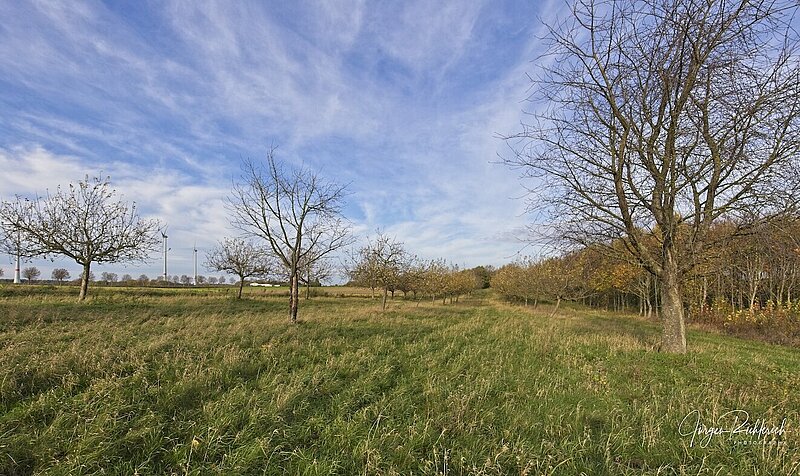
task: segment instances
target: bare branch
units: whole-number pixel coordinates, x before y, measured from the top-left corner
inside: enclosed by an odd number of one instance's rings
[[[346,193],[345,188],[322,179],[314,172],[306,168],[296,169],[286,168],[275,159],[275,147],[267,153],[266,163],[262,165],[249,161],[244,162],[241,182],[234,184],[232,197],[227,200],[226,207],[232,213],[231,224],[250,237],[265,241],[272,253],[287,270],[291,287],[289,312],[291,321],[296,322],[300,278],[299,271],[303,264],[309,265],[350,244],[350,225],[341,217],[341,206]]]
[[[504,162],[521,170],[526,178],[540,182],[543,192],[531,196],[532,206],[548,213],[562,238],[581,245],[598,244],[612,253],[623,253],[664,282],[665,349],[685,351],[679,283],[696,265],[695,258],[716,244],[709,231],[715,220],[728,219],[743,231],[764,220],[794,212],[800,199],[797,171],[800,141],[800,61],[797,55],[798,37],[786,20],[793,17],[798,3],[789,1],[626,0],[622,1],[576,1],[569,18],[549,29],[549,62],[533,80],[534,93],[529,100],[538,107],[520,133],[507,138],[515,153]],[[658,247],[650,246],[643,237],[655,237]]]
[[[55,194],[31,200],[17,196],[14,200],[5,202],[0,210],[0,220],[8,236],[19,245],[24,256],[57,255],[68,257],[82,266],[84,270],[79,300],[85,299],[88,288],[88,277],[92,263],[112,263],[130,261],[146,261],[151,253],[156,250],[159,242],[157,235],[161,225],[159,221],[139,218],[135,203],[115,201],[116,191],[110,188],[109,178],[87,178],[64,188],[59,186]]]

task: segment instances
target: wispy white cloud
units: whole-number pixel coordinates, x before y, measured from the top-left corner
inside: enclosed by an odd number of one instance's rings
[[[223,202],[242,157],[259,158],[271,143],[279,145],[278,158],[320,169],[328,177],[351,184],[350,209],[357,232],[368,233],[379,227],[395,235],[414,251],[428,257],[442,256],[460,264],[501,263],[521,247],[509,235],[525,226],[524,202],[514,199],[522,192],[514,172],[492,163],[504,145],[494,134],[513,132],[521,119],[530,63],[538,51],[531,5],[512,2],[404,2],[388,5],[359,0],[307,5],[303,2],[171,2],[134,7],[85,1],[0,3],[0,16],[13,19],[0,29],[0,134],[0,167],[13,171],[0,178],[0,194],[29,193],[102,171],[111,175],[117,188],[140,205],[144,214],[161,217],[170,227],[171,242],[207,246],[229,232]],[[550,2],[538,8],[544,14],[558,9]],[[175,267],[186,265],[176,256]]]
[[[174,271],[180,274],[191,270],[191,249],[196,242],[199,249],[208,250],[218,240],[236,233],[229,225],[223,201],[230,189],[223,183],[214,184],[193,182],[178,169],[147,169],[124,163],[110,164],[107,170],[99,170],[77,157],[54,154],[40,147],[24,148],[18,147],[11,149],[0,149],[0,169],[7,171],[0,178],[0,188],[3,192],[2,199],[8,200],[17,195],[25,197],[44,196],[48,191],[53,192],[59,187],[78,182],[86,177],[111,176],[111,185],[117,193],[117,198],[137,205],[140,215],[146,218],[157,218],[168,228],[173,248]],[[154,276],[159,274],[158,256],[154,255],[151,265],[136,265],[138,270],[147,272]],[[69,266],[75,264],[67,262],[62,264]]]
[[[33,190],[41,194],[47,190],[54,190],[63,183],[64,177],[81,178],[86,171],[78,158],[73,156],[57,156],[41,147],[34,147],[30,149],[16,147],[10,150],[0,149],[0,170],[5,171],[0,177],[0,187],[5,199],[9,199],[15,195],[29,196]]]
[[[484,5],[483,1],[462,2],[453,0],[438,2],[417,0],[398,4],[398,11],[380,10],[373,25],[373,33],[374,37],[387,54],[418,73],[444,69],[458,61],[467,45],[471,42],[473,29]]]

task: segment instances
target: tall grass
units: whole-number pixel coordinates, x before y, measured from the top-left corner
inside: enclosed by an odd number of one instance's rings
[[[654,324],[633,318],[576,310],[556,316],[501,304],[486,296],[456,305],[395,301],[387,312],[380,312],[378,302],[362,298],[319,297],[303,302],[300,325],[288,324],[284,298],[255,292],[242,302],[218,292],[170,292],[101,290],[85,305],[57,289],[23,292],[0,287],[0,474],[714,474],[797,474],[800,463],[800,410],[798,350],[696,332],[689,335],[692,352],[681,357],[654,352],[659,330]],[[718,435],[703,448],[680,434],[679,424],[694,410],[709,424],[730,410],[743,410],[773,426],[786,417],[785,433],[778,438],[746,438],[742,435]]]

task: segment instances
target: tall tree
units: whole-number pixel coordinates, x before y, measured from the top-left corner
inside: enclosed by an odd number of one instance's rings
[[[317,173],[306,168],[289,168],[282,165],[274,158],[274,148],[268,152],[265,164],[246,161],[243,165],[243,174],[239,183],[234,184],[232,195],[228,199],[227,206],[232,214],[232,225],[250,236],[264,240],[275,256],[288,271],[290,290],[288,315],[293,324],[297,319],[301,264],[321,259],[350,243],[349,227],[342,215],[341,210],[345,193],[345,188],[322,178]]]
[[[239,278],[239,286],[237,299],[241,299],[245,279],[251,277],[263,277],[277,272],[277,266],[263,250],[250,242],[239,238],[226,238],[206,253],[205,268],[217,271],[223,271],[235,275]],[[225,282],[224,278],[220,278],[220,282]]]
[[[564,235],[582,244],[594,243],[609,244],[622,237],[627,257],[657,277],[661,285],[662,351],[685,353],[686,342],[681,282],[695,264],[694,258],[716,244],[709,230],[714,221],[731,217],[740,229],[793,207],[798,198],[798,119],[800,115],[800,77],[796,52],[798,38],[788,21],[796,16],[796,1],[746,0],[719,2],[700,0],[631,0],[609,1],[576,0],[568,19],[549,27],[550,56],[534,80],[532,120],[520,133],[507,139],[516,153],[505,160],[533,179],[532,204],[553,213]],[[642,236],[656,236],[656,251],[642,243]]]
[[[86,177],[76,185],[71,184],[66,188],[58,187],[56,194],[30,200],[17,196],[15,200],[4,202],[0,208],[0,220],[6,230],[20,234],[27,247],[27,255],[61,255],[72,259],[83,267],[79,300],[83,300],[87,295],[91,263],[113,263],[125,261],[145,261],[150,253],[158,249],[160,240],[157,236],[161,225],[158,220],[140,218],[135,205],[115,200],[116,191],[111,189],[108,179]]]

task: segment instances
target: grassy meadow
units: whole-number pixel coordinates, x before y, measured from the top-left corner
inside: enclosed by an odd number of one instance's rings
[[[286,302],[278,290],[249,289],[241,302],[219,289],[93,288],[88,303],[76,303],[76,288],[0,285],[0,474],[159,474],[390,474],[651,475],[800,474],[800,350],[691,330],[688,355],[658,354],[659,324],[634,317],[570,308],[550,319],[547,306],[539,310],[504,304],[487,292],[451,304],[394,300],[386,312],[363,291],[333,288],[301,302],[299,325],[288,324]],[[752,434],[730,432],[747,411]],[[702,425],[729,431],[710,436],[696,430]]]

